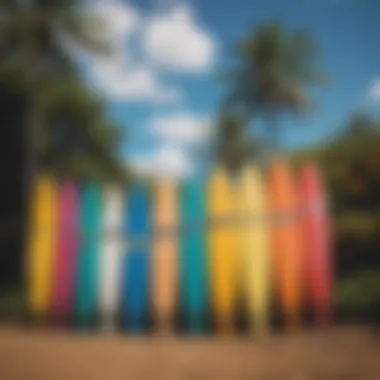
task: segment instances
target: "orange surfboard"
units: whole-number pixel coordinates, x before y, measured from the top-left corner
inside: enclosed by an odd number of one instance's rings
[[[271,214],[272,246],[275,283],[275,289],[280,302],[282,312],[286,327],[293,327],[299,324],[299,319],[301,299],[301,286],[302,282],[301,278],[302,270],[301,263],[300,228],[298,214],[298,205],[296,188],[291,171],[286,161],[280,158],[276,158],[270,166],[268,182]]]
[[[154,210],[153,214],[155,231],[157,232],[153,244],[152,271],[152,300],[154,317],[158,330],[170,330],[170,326],[173,320],[176,302],[177,280],[177,236],[174,230],[177,224],[177,187],[174,181],[167,179],[163,179],[156,184],[153,195],[154,199]]]

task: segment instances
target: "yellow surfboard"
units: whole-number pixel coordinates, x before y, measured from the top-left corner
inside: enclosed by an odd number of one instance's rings
[[[235,219],[238,215],[238,192],[228,174],[222,167],[218,167],[211,176],[208,186],[208,213],[211,223],[208,235],[209,237],[209,255],[210,283],[211,303],[214,315],[216,319],[218,333],[230,333],[233,329],[233,324],[236,308],[238,280],[238,264],[241,254],[239,251],[239,244],[238,227]]]
[[[177,187],[175,182],[169,179],[162,179],[156,184],[154,194],[153,212],[154,226],[157,232],[153,243],[152,272],[152,300],[154,317],[157,329],[161,332],[170,330],[174,315],[176,303],[177,281],[177,235],[174,229],[177,225]]]
[[[262,176],[258,168],[254,166],[247,165],[242,169],[240,177],[240,192],[241,190],[240,202],[242,219],[243,223],[241,229],[242,261],[241,270],[242,270],[244,299],[247,306],[247,310],[249,314],[249,323],[251,332],[264,333],[268,330],[269,324],[270,290],[270,258],[268,228],[265,218],[267,214],[267,203],[266,190]]]
[[[53,265],[55,246],[55,234],[56,222],[55,214],[56,192],[54,181],[50,178],[46,176],[38,178],[35,184],[31,200],[29,231],[29,243],[27,249],[26,273],[27,277],[27,296],[29,309],[33,317],[40,319],[46,317],[51,304]]]

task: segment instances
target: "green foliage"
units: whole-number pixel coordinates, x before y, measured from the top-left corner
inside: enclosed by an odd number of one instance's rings
[[[371,212],[375,209],[380,209],[380,123],[362,115],[357,115],[352,117],[343,131],[330,140],[321,145],[288,153],[291,160],[297,165],[308,160],[312,160],[320,165],[326,181],[326,186],[331,195],[331,202],[336,213],[344,212],[348,210],[366,210]]]
[[[81,179],[112,180],[112,179],[125,180],[125,168],[117,157],[117,150],[121,135],[121,129],[104,123],[104,108],[102,103],[94,99],[93,95],[78,82],[74,80],[69,81],[57,81],[44,92],[40,98],[39,109],[40,128],[38,137],[39,149],[43,153],[41,157],[41,164],[43,168],[61,177],[69,177]]]
[[[253,159],[258,155],[260,147],[258,139],[247,136],[245,132],[246,126],[246,122],[243,117],[235,113],[225,113],[219,119],[218,126],[219,130],[216,150],[217,154],[217,160],[222,163],[228,168],[233,171],[239,169],[244,163]]]
[[[33,0],[25,2],[4,1],[0,3],[1,18],[0,23],[0,88],[1,96],[5,97],[16,90],[26,98],[27,108],[21,109],[16,104],[13,108],[18,112],[23,112],[28,123],[29,135],[29,155],[28,160],[32,159],[44,171],[48,171],[59,176],[71,176],[82,179],[100,179],[125,180],[125,169],[118,154],[118,140],[120,129],[107,123],[103,104],[88,91],[76,72],[76,66],[67,50],[67,42],[98,53],[106,53],[110,51],[104,40],[89,26],[101,22],[83,11],[84,0]]]
[[[347,211],[339,214],[335,219],[335,226],[336,235],[341,237],[350,236],[354,236],[357,238],[365,241],[374,236],[380,232],[380,212],[378,211],[371,212],[365,211]]]
[[[83,11],[84,0],[78,0],[30,0],[28,1],[16,1],[0,4],[0,8],[2,15],[0,23],[0,30],[2,38],[0,48],[2,64],[10,64],[21,69],[27,80],[27,85],[43,80],[50,75],[59,75],[63,72],[73,72],[73,65],[63,42],[68,40],[72,43],[83,48],[99,52],[110,51],[105,42],[88,26],[98,21]]]
[[[3,321],[8,320],[13,322],[17,320],[20,321],[24,319],[27,314],[27,310],[26,305],[24,301],[23,294],[19,289],[2,289],[0,292],[0,319]]]
[[[380,307],[380,271],[364,271],[340,280],[338,283],[335,294],[335,305],[339,313],[356,315],[360,314],[365,315],[369,315]]]

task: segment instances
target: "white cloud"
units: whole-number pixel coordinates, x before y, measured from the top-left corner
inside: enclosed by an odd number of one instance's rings
[[[87,26],[94,37],[111,47],[111,54],[104,56],[100,56],[81,49],[71,40],[65,36],[60,36],[62,42],[71,54],[77,57],[85,67],[85,75],[94,89],[112,100],[124,101],[153,102],[177,102],[182,96],[180,90],[169,85],[162,80],[159,72],[146,62],[137,59],[131,48],[131,41],[141,36],[141,30],[143,15],[128,3],[121,0],[110,0],[104,1],[88,0],[83,11],[93,16],[93,22]]]
[[[215,44],[213,39],[207,31],[198,25],[191,8],[183,4],[177,4],[166,12],[161,14],[152,15],[146,23],[145,31],[143,39],[143,45],[146,53],[150,60],[161,67],[181,72],[180,71],[198,73],[210,69],[213,63],[215,52]]]
[[[380,102],[380,79],[375,79],[377,80],[374,80],[370,88],[370,97],[372,101],[376,102]]]
[[[196,160],[191,154],[195,154],[192,148],[196,148],[209,141],[213,131],[212,127],[211,118],[204,116],[199,116],[186,113],[173,114],[160,116],[151,119],[149,126],[150,130],[155,136],[159,144],[157,148],[152,150],[148,154],[133,155],[130,161],[132,171],[139,175],[148,176],[157,176],[161,177],[166,176],[174,178],[182,178],[193,174],[196,164]]]
[[[157,176],[162,177],[164,176],[174,178],[182,178],[190,175],[193,171],[193,166],[190,158],[188,154],[182,150],[168,144],[165,144],[147,154],[133,156],[130,161],[130,167],[136,174],[144,176]]]
[[[163,67],[172,71],[187,71],[200,72],[211,66],[214,50],[214,44],[212,38],[197,23],[190,7],[170,2],[147,15],[129,3],[123,0],[86,0],[84,11],[88,13],[95,19],[87,27],[93,36],[106,43],[112,48],[112,54],[106,57],[102,57],[80,49],[73,42],[62,36],[62,41],[71,53],[75,55],[86,68],[85,74],[93,88],[104,95],[118,101],[159,102],[178,102],[182,97],[182,92],[168,83],[171,77],[163,77],[161,71]],[[167,9],[167,14],[163,14],[162,9]]]
[[[153,133],[168,141],[179,143],[201,144],[207,142],[211,138],[213,131],[212,123],[209,117],[193,115],[184,113],[184,114],[179,113],[176,114],[160,116],[156,117],[151,120],[151,129]]]
[[[131,5],[120,0],[101,1],[95,2],[91,12],[101,24],[93,25],[95,34],[103,35],[106,41],[112,47],[112,55],[104,57],[95,56],[89,57],[88,72],[90,81],[96,90],[115,100],[124,101],[174,102],[182,98],[179,90],[164,83],[155,70],[144,62],[137,62],[130,49],[130,41],[140,29],[142,17]]]
[[[136,66],[128,67],[128,65],[119,64],[114,62],[96,62],[95,60],[91,72],[92,80],[95,86],[113,99],[129,101],[142,101],[163,102],[176,101],[181,98],[181,94],[179,90],[173,87],[163,84],[158,78],[156,73],[147,66]]]

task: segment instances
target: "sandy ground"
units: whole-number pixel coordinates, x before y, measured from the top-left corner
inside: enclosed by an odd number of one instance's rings
[[[255,380],[380,380],[380,342],[376,333],[366,328],[343,327],[323,332],[307,331],[283,334],[260,339],[236,338],[215,338],[201,339],[158,337],[135,338],[121,335],[76,335],[53,331],[25,330],[7,327],[0,327],[0,380],[7,380],[135,380]]]

